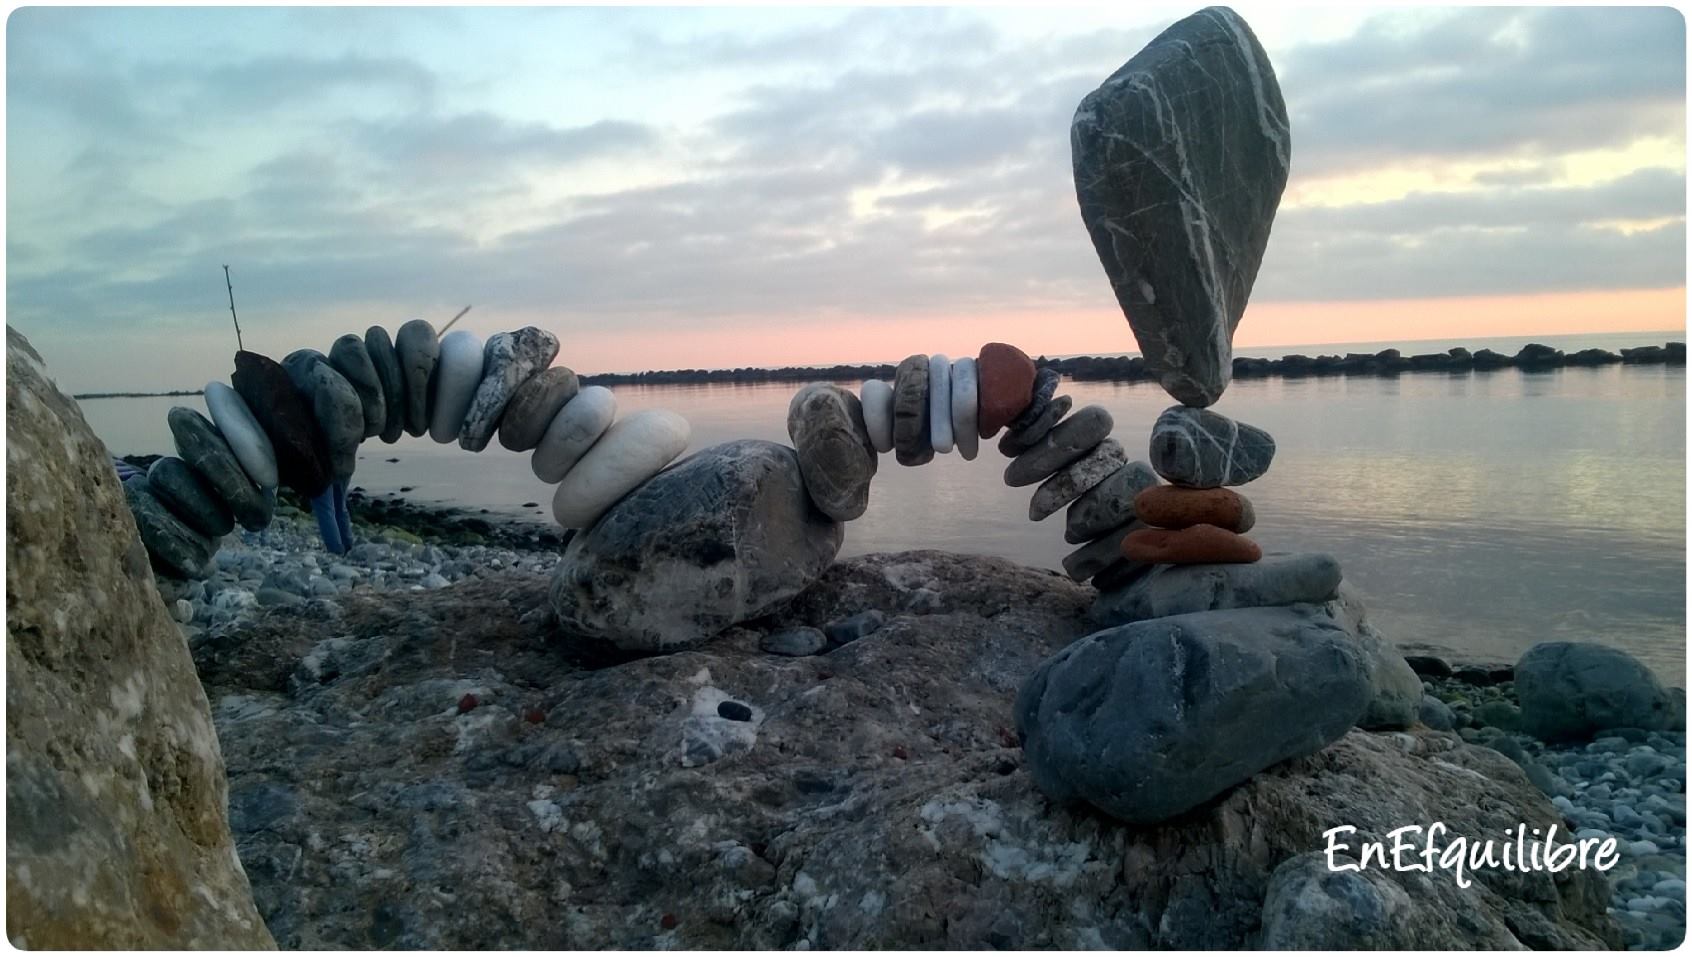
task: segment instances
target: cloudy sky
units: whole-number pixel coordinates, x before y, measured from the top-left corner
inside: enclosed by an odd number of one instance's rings
[[[194,387],[229,374],[233,349],[221,264],[230,264],[247,347],[275,355],[421,315],[439,324],[470,303],[465,324],[483,334],[534,322],[560,334],[563,362],[580,371],[897,360],[910,352],[972,353],[984,340],[1009,339],[1036,355],[1135,349],[1077,214],[1066,133],[1076,102],[1189,6],[1121,4],[1093,10],[935,9],[19,9],[7,26],[7,312],[70,389]],[[1279,73],[1293,128],[1292,174],[1238,341],[1242,346],[1684,327],[1685,315],[1685,22],[1666,8],[1256,8],[1242,4]]]

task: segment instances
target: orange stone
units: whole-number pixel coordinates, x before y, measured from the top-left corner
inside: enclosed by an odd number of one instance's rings
[[[1214,526],[1237,533],[1245,533],[1255,525],[1255,515],[1251,502],[1236,492],[1226,488],[1194,489],[1171,485],[1147,487],[1134,497],[1135,517],[1151,526],[1168,529],[1181,529],[1202,524]]]
[[[1262,554],[1257,544],[1233,532],[1212,525],[1200,524],[1177,530],[1154,528],[1139,529],[1125,536],[1122,546],[1123,555],[1131,561],[1164,564],[1196,564],[1251,563],[1261,560]]]
[[[977,375],[978,433],[980,438],[991,438],[1031,404],[1036,371],[1033,361],[1021,350],[1009,344],[994,342],[982,346],[977,361]]]

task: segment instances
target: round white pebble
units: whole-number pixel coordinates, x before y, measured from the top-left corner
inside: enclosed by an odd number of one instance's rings
[[[893,390],[891,385],[884,380],[870,379],[861,384],[860,400],[867,430],[873,447],[879,453],[891,452],[894,446],[893,431]]]
[[[531,458],[531,467],[537,477],[550,484],[560,482],[610,427],[615,417],[616,403],[613,393],[602,385],[585,387],[556,413],[544,433]]]
[[[929,407],[931,444],[936,454],[950,453],[954,447],[954,441],[951,410],[951,362],[944,354],[935,354],[929,358]]]
[[[277,461],[272,443],[238,393],[226,383],[213,381],[206,384],[204,397],[210,417],[227,442],[243,469],[258,487],[272,490],[278,485],[279,477]]]
[[[615,422],[569,472],[555,493],[552,506],[555,519],[564,528],[588,528],[611,506],[659,472],[685,450],[690,437],[690,425],[682,416],[664,409],[647,409]]]
[[[483,368],[483,341],[470,330],[457,330],[441,338],[438,362],[434,375],[435,401],[430,428],[430,437],[440,445],[456,442],[471,403],[480,384]]]
[[[975,460],[979,446],[978,425],[978,375],[976,361],[973,357],[963,357],[953,362],[951,370],[951,398],[950,413],[955,442],[960,455],[964,460]]]

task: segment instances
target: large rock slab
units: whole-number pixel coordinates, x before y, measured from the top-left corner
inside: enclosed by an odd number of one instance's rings
[[[1104,630],[1080,640],[1041,665],[1018,694],[1015,715],[1031,775],[1043,792],[1057,801],[1083,801],[1131,824],[1156,824],[1189,812],[1274,764],[1318,751],[1347,733],[1369,702],[1368,676],[1354,640],[1316,607],[1232,609],[1161,618]]]
[[[1515,666],[1515,689],[1522,713],[1523,730],[1545,741],[1584,740],[1605,729],[1627,727],[1655,730],[1669,728],[1674,724],[1674,708],[1669,694],[1646,665],[1622,650],[1594,643],[1546,642],[1531,647]]]
[[[142,544],[104,446],[89,428],[77,406],[51,383],[40,358],[23,337],[8,327],[7,368],[7,686],[7,938],[17,948],[37,950],[130,949],[255,949],[275,946],[259,917],[228,826],[223,759],[206,700],[185,643],[158,595]]]
[[[1210,7],[1173,24],[1081,101],[1071,125],[1072,160],[1081,216],[1152,375],[1177,401],[1200,408],[1217,402],[1232,376],[1232,338],[1252,290],[1288,173],[1291,140],[1286,110],[1269,58],[1243,19],[1225,7]]]
[[[528,326],[514,332],[500,332],[489,337],[485,343],[481,378],[463,421],[459,437],[460,446],[468,451],[479,452],[486,448],[508,403],[522,384],[549,366],[559,352],[559,340],[551,333],[538,327]]]
[[[878,458],[867,431],[860,400],[849,391],[828,383],[814,383],[800,389],[790,402],[787,419],[788,432],[795,449],[806,488],[818,509],[836,521],[850,521],[861,517],[867,509],[871,484],[877,470]]]
[[[1339,563],[1330,555],[1318,553],[1269,553],[1259,563],[1238,564],[1158,565],[1123,589],[1099,595],[1088,616],[1102,628],[1148,619],[1205,611],[1326,602],[1335,599],[1342,577]]]
[[[731,625],[767,613],[796,595],[828,567],[843,541],[842,526],[815,509],[805,487],[797,455],[792,449],[769,442],[744,440],[707,448],[657,475],[619,501],[590,528],[572,539],[557,569],[552,590],[553,606],[565,631],[633,652],[673,651],[701,644]]]

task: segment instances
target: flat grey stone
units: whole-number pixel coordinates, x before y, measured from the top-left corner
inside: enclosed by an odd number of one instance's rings
[[[1089,618],[1100,626],[1112,626],[1152,618],[1211,610],[1289,605],[1301,602],[1323,603],[1334,599],[1342,579],[1339,563],[1330,555],[1318,553],[1269,553],[1256,563],[1230,564],[1159,565],[1128,587],[1101,595],[1090,610]]]
[[[363,437],[380,436],[386,425],[386,400],[382,385],[363,338],[355,334],[339,336],[332,345],[328,357],[329,364],[352,385],[359,398],[365,423]]]
[[[1272,765],[1321,750],[1351,729],[1368,702],[1369,686],[1360,654],[1350,636],[1315,605],[1205,612],[1154,619],[1101,631],[1074,642],[1040,665],[1020,690],[1015,707],[1016,727],[1024,742],[1025,765],[1038,789],[1059,802],[1082,801],[1130,824],[1155,824],[1192,810]]]
[[[1154,568],[1154,564],[1132,561],[1123,556],[1093,576],[1091,583],[1093,587],[1102,592],[1112,591],[1127,586]]]
[[[1030,404],[1006,425],[1007,432],[1017,432],[1026,429],[1042,416],[1052,401],[1061,380],[1061,374],[1055,369],[1045,367],[1037,370],[1031,393]]]
[[[148,490],[177,517],[199,534],[215,539],[234,531],[235,520],[228,507],[213,489],[181,458],[166,456],[155,461],[146,473]]]
[[[830,383],[812,383],[800,389],[790,401],[786,425],[798,457],[800,469],[810,498],[820,511],[838,521],[850,521],[862,516],[867,508],[872,480],[877,471],[878,457],[869,438],[858,396]]]
[[[1126,561],[1121,550],[1122,541],[1129,533],[1147,526],[1137,521],[1131,521],[1106,533],[1066,555],[1062,561],[1065,570],[1075,581],[1085,581],[1119,561]]]
[[[1066,516],[1065,541],[1071,544],[1080,544],[1136,518],[1134,498],[1141,490],[1159,484],[1158,476],[1146,463],[1136,461],[1123,466],[1078,497],[1070,506]]]
[[[178,454],[229,508],[241,526],[253,531],[269,526],[273,514],[273,503],[251,480],[215,426],[199,412],[183,407],[173,407],[166,415]]]
[[[579,376],[565,366],[552,366],[526,380],[512,396],[501,418],[498,433],[500,444],[508,450],[520,452],[530,451],[537,447],[555,415],[580,392]]]
[[[439,340],[431,323],[421,319],[414,319],[402,324],[395,337],[395,351],[399,360],[404,393],[404,431],[413,436],[421,436],[428,431],[432,414],[432,379],[439,357]]]
[[[1073,402],[1070,396],[1057,396],[1044,407],[1041,415],[1019,431],[1007,431],[1001,435],[998,445],[999,452],[1009,458],[1014,458],[1038,444],[1071,409]]]
[[[1164,411],[1154,423],[1150,440],[1150,461],[1154,470],[1171,483],[1196,488],[1243,485],[1260,477],[1269,469],[1275,452],[1275,442],[1267,432],[1210,411],[1175,405]]]
[[[182,579],[205,578],[210,572],[209,563],[216,549],[215,542],[195,531],[169,511],[152,492],[145,477],[134,477],[122,485],[142,542],[154,567],[165,574]]]
[[[1216,402],[1232,375],[1232,338],[1253,287],[1288,173],[1291,140],[1286,111],[1272,65],[1244,19],[1225,7],[1209,7],[1172,25],[1080,102],[1071,126],[1073,170],[1082,219],[1153,377],[1179,402],[1201,408]]]
[[[520,385],[548,366],[557,355],[560,346],[557,338],[548,331],[531,326],[513,332],[501,332],[490,336],[484,344],[482,374],[459,433],[460,448],[475,452],[484,450],[492,437],[506,406]]]
[[[815,627],[802,626],[762,636],[759,643],[760,649],[768,653],[791,657],[801,657],[815,655],[827,648],[828,641],[823,632]]]
[[[1022,487],[1040,482],[1087,454],[1108,436],[1114,424],[1111,416],[1104,408],[1096,405],[1085,407],[1069,418],[1059,423],[1033,447],[1017,456],[1006,468],[1005,483],[1012,487]]]
[[[381,441],[391,444],[397,441],[404,430],[405,408],[405,393],[398,355],[387,331],[382,327],[373,325],[365,332],[364,345],[380,385],[383,398],[384,422],[380,435]]]
[[[831,646],[837,647],[863,638],[879,630],[886,623],[886,615],[878,609],[869,609],[835,621],[828,622],[823,628],[824,634]]]
[[[346,481],[356,470],[357,449],[364,436],[365,408],[354,386],[326,361],[302,361],[303,372],[297,382],[303,382],[302,392],[308,397],[314,419],[326,443],[330,470],[335,478]]]
[[[1069,504],[1119,469],[1125,467],[1126,458],[1119,443],[1112,439],[1107,438],[1085,456],[1052,475],[1039,486],[1030,502],[1029,517],[1031,521],[1041,521]]]
[[[932,460],[934,456],[929,420],[930,404],[928,400],[929,376],[929,357],[925,355],[911,355],[901,362],[896,369],[894,383],[893,416],[894,445],[897,463],[906,466],[919,466]]]

